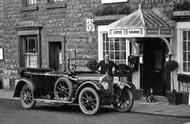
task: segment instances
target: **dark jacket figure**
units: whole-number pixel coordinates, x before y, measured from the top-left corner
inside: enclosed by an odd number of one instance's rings
[[[117,64],[116,64],[112,61],[109,60],[108,63],[104,63],[106,62],[103,60],[98,63],[98,67],[97,68],[101,67],[100,73],[102,74],[106,74],[107,71],[107,74],[113,77],[113,67],[114,67],[116,71],[118,68]]]

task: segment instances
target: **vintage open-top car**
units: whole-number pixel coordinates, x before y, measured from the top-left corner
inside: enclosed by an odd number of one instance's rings
[[[76,65],[74,70],[69,70],[62,72],[57,72],[52,69],[34,68],[27,68],[21,69],[20,74],[21,78],[18,82],[15,90],[14,97],[20,97],[20,102],[22,107],[28,109],[33,108],[36,102],[54,103],[67,104],[75,103],[79,104],[79,106],[82,112],[89,115],[95,114],[99,110],[100,106],[105,105],[113,105],[114,109],[121,112],[130,111],[133,105],[134,100],[133,96],[132,87],[133,86],[131,83],[118,81],[114,81],[113,78],[108,75],[104,74],[100,74],[95,71],[86,71],[85,69],[81,69],[84,71],[77,71]]]

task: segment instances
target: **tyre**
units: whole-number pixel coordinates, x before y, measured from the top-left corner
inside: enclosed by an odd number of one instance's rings
[[[73,88],[72,84],[68,79],[64,78],[61,78],[57,80],[54,86],[54,95],[57,100],[62,101],[69,101],[71,99],[73,92]]]
[[[95,89],[90,87],[85,87],[87,88],[82,89],[79,95],[78,102],[79,102],[79,106],[81,110],[84,114],[91,115],[96,114],[98,112],[100,105],[100,99],[99,95]]]
[[[30,109],[34,107],[36,103],[36,101],[34,101],[33,90],[31,86],[30,88],[30,86],[26,84],[26,85],[23,86],[20,93],[20,102],[22,107],[28,109]]]
[[[133,94],[130,89],[126,88],[122,89],[121,90],[118,86],[115,90],[114,95],[114,99],[113,106],[115,110],[121,112],[125,112],[130,111],[132,107],[134,102],[134,98]]]

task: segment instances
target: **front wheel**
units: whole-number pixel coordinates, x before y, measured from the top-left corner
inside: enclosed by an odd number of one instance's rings
[[[118,87],[116,87],[114,94],[114,100],[113,105],[114,109],[120,112],[125,112],[130,111],[132,107],[134,102],[134,98],[133,94],[130,89],[127,88],[121,89]]]
[[[22,107],[28,109],[33,108],[35,106],[36,102],[37,101],[34,101],[33,91],[31,87],[30,86],[26,84],[26,85],[23,86],[21,91],[20,94],[20,102]]]
[[[90,115],[96,114],[99,109],[100,105],[100,99],[99,95],[96,90],[90,87],[85,87],[87,88],[82,89],[82,91],[80,92],[78,100],[81,111],[85,114]]]

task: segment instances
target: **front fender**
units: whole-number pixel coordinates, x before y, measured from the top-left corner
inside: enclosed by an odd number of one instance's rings
[[[13,97],[20,97],[20,93],[23,86],[26,84],[31,87],[34,92],[36,88],[31,79],[20,79],[17,83]]]
[[[86,81],[86,82],[80,85],[76,92],[76,96],[75,94],[76,98],[78,98],[78,96],[81,90],[86,87],[91,87],[98,91],[99,92],[103,89],[102,85],[95,81]]]
[[[94,88],[98,91],[99,91],[103,88],[102,85],[95,81],[86,81],[86,82],[80,85],[78,89],[79,90],[87,86],[93,87]]]
[[[122,89],[125,87],[133,91],[137,90],[136,89],[135,85],[131,83],[123,82],[120,82],[116,83],[116,86],[120,87]]]

